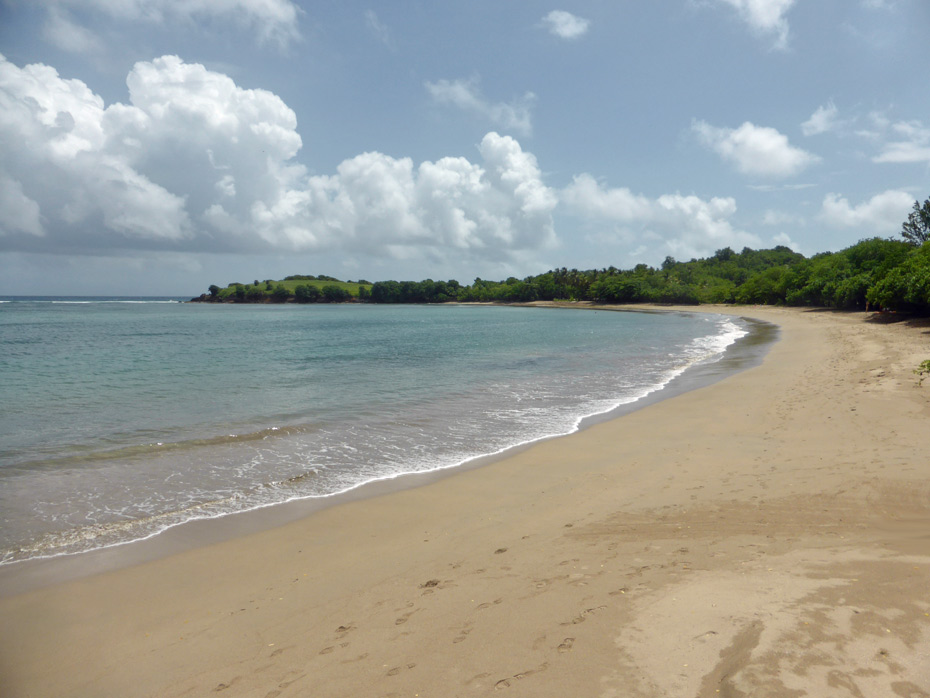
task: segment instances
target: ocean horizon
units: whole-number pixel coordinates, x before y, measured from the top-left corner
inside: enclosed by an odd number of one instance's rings
[[[331,498],[373,482],[454,468],[546,438],[572,433],[587,419],[646,399],[692,368],[718,361],[751,327],[741,319],[711,314],[580,311],[574,309],[471,305],[412,306],[336,305],[208,305],[184,303],[182,297],[6,297],[0,297],[0,406],[0,560],[4,563],[78,553],[146,539],[185,522],[257,509],[296,500]]]

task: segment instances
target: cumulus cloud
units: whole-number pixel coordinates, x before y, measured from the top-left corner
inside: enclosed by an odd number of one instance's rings
[[[739,172],[753,176],[775,178],[783,178],[795,176],[811,165],[819,161],[818,157],[790,144],[787,137],[775,129],[756,125],[746,122],[736,129],[715,127],[703,121],[695,120],[692,124],[692,129],[698,136],[702,143],[713,150],[725,160],[736,166]]]
[[[890,235],[900,231],[902,221],[906,219],[908,212],[914,204],[914,197],[904,191],[889,190],[875,195],[868,200],[854,206],[844,197],[835,193],[827,194],[823,201],[820,216],[821,220],[834,227],[841,228],[861,228],[866,235]]]
[[[789,27],[786,16],[796,0],[717,0],[717,2],[728,6],[736,10],[741,19],[753,29],[758,34],[775,36],[775,48],[782,49],[786,48],[788,43]]]
[[[588,31],[590,22],[586,19],[574,15],[566,11],[558,10],[553,10],[542,19],[542,23],[552,35],[569,40],[580,38]]]
[[[807,136],[819,135],[834,130],[837,125],[837,121],[838,109],[832,101],[826,105],[821,106],[812,114],[810,118],[801,125],[802,133]]]
[[[63,7],[74,6],[84,11],[94,10],[119,20],[157,23],[174,22],[189,22],[197,20],[213,19],[231,22],[257,32],[261,41],[271,41],[285,45],[299,36],[297,25],[300,10],[292,0],[129,0],[49,0],[50,22]],[[72,22],[73,28],[84,31]]]
[[[493,103],[486,100],[481,93],[477,77],[467,80],[441,80],[425,83],[426,89],[434,100],[439,104],[450,105],[481,116],[500,128],[511,130],[521,135],[530,135],[532,131],[531,109],[536,97],[532,92],[528,92],[520,99],[512,103]]]
[[[730,246],[738,249],[747,246],[758,246],[762,243],[758,237],[734,227],[730,220],[736,211],[735,199],[714,197],[707,201],[693,195],[669,194],[653,199],[640,194],[635,194],[626,188],[607,188],[586,173],[575,177],[572,183],[561,192],[561,200],[567,210],[597,226],[611,223],[614,227],[612,235],[620,241],[629,242],[646,238],[663,242],[662,247],[670,254],[684,258],[704,256],[722,247]]]
[[[514,139],[491,131],[479,144],[479,163],[454,156],[416,165],[408,158],[394,158],[378,152],[364,153],[341,163],[333,174],[311,176],[295,158],[302,145],[294,112],[278,97],[269,91],[242,88],[227,76],[169,55],[152,61],[137,63],[127,78],[129,102],[107,105],[81,81],[63,79],[53,68],[39,64],[19,68],[0,56],[0,149],[5,154],[0,173],[0,251],[102,253],[131,250],[238,252],[327,251],[343,250],[400,257],[424,254],[503,259],[522,250],[538,250],[554,244],[552,214],[558,198],[543,182],[536,159]]]

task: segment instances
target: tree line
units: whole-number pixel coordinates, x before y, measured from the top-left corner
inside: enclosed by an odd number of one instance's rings
[[[292,276],[281,282],[232,284],[224,290],[214,286],[198,300],[238,302],[293,302],[302,303],[354,301],[384,304],[401,303],[573,301],[617,304],[650,302],[682,304],[723,303],[834,307],[842,309],[888,309],[930,314],[930,198],[922,206],[917,202],[902,227],[901,239],[868,238],[840,251],[818,254],[808,258],[784,246],[761,250],[721,248],[708,258],[679,261],[669,256],[657,269],[642,263],[626,271],[612,267],[587,270],[559,268],[534,276],[493,281],[477,278],[468,286],[456,281],[416,281],[342,282],[332,277]]]

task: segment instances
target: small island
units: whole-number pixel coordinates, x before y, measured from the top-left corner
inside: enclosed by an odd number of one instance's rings
[[[251,283],[232,282],[224,288],[214,285],[209,286],[208,292],[190,300],[192,302],[225,303],[337,303],[368,300],[372,284],[366,280],[352,281],[342,281],[333,277],[324,275],[290,275],[279,281],[268,279],[263,281],[255,280]]]

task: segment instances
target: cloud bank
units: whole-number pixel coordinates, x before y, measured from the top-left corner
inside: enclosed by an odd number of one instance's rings
[[[561,199],[565,206],[576,215],[597,226],[610,225],[614,227],[609,235],[600,234],[599,240],[606,242],[660,241],[663,249],[670,254],[684,258],[699,257],[713,253],[717,249],[728,246],[739,249],[745,246],[759,247],[762,241],[756,236],[734,227],[730,220],[736,211],[736,201],[730,197],[705,200],[693,195],[667,194],[654,199],[632,192],[626,188],[607,188],[586,173],[575,177],[572,183],[562,191]]]
[[[127,79],[129,102],[107,105],[81,81],[64,79],[46,65],[16,66],[0,56],[0,148],[5,153],[0,168],[0,249],[10,251],[101,254],[121,250],[243,252],[347,250],[398,257],[443,253],[500,259],[515,251],[546,248],[555,240],[551,213],[557,202],[556,194],[544,185],[534,156],[524,151],[515,139],[491,131],[480,141],[478,164],[457,156],[414,165],[412,161],[371,151],[343,161],[332,175],[312,176],[294,159],[302,146],[295,113],[271,91],[241,88],[231,78],[171,55],[136,64]]]
[[[579,174],[561,191],[547,186],[536,158],[513,137],[492,130],[479,141],[474,158],[446,157],[420,163],[371,151],[343,160],[331,174],[312,174],[296,159],[303,147],[295,112],[270,91],[244,88],[227,76],[171,55],[137,63],[127,77],[128,100],[108,105],[82,81],[62,78],[52,67],[38,64],[20,68],[0,56],[0,241],[0,252],[95,255],[218,253],[259,254],[332,253],[400,260],[427,259],[430,263],[488,261],[498,264],[534,258],[559,246],[553,217],[561,213],[579,224],[573,227],[605,249],[650,247],[681,258],[705,256],[722,247],[763,246],[762,240],[736,224],[737,202],[731,197],[702,198],[678,193],[650,197]],[[746,123],[734,130],[695,121],[693,128],[706,145],[747,175],[781,178],[796,174],[818,159],[794,146],[777,130]],[[900,223],[912,204],[911,195],[892,190],[855,205],[836,193],[824,198],[820,219],[836,228],[860,228],[871,235]],[[892,125],[911,144],[926,136],[920,123]],[[435,83],[438,94],[459,89],[454,83]],[[465,87],[463,101],[475,96]]]

